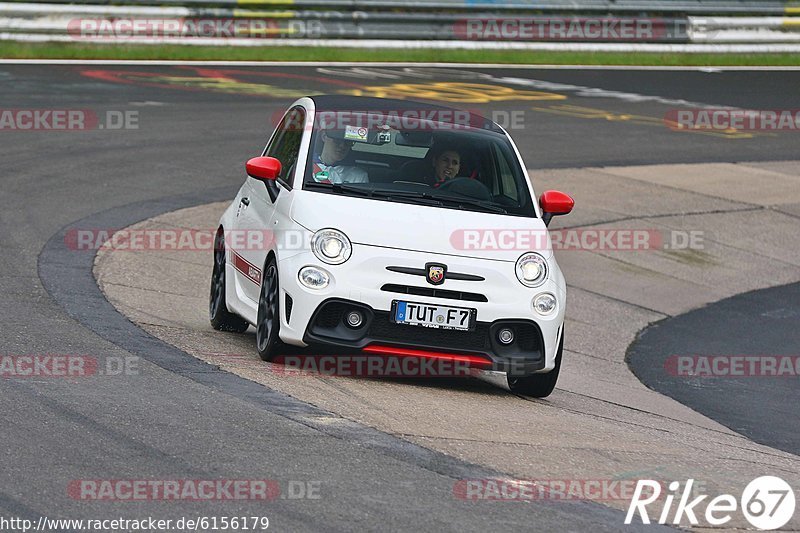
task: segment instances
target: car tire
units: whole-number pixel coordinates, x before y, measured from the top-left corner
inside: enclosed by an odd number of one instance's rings
[[[532,374],[527,376],[517,377],[507,376],[508,385],[512,393],[539,398],[544,398],[550,395],[554,389],[559,376],[563,350],[564,334],[563,329],[556,357],[555,366],[550,372],[544,373]]]
[[[210,322],[213,328],[222,331],[242,333],[248,329],[249,325],[245,320],[229,311],[226,304],[226,256],[224,232],[221,228],[217,233],[214,243],[214,263],[211,280],[209,303],[209,314]]]
[[[283,345],[279,337],[280,320],[279,285],[277,266],[274,256],[271,256],[264,267],[259,298],[256,328],[256,342],[257,350],[261,359],[268,362],[274,360]]]

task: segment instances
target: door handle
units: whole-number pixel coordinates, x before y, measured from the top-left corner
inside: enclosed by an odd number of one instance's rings
[[[240,204],[243,204],[244,206],[248,206],[250,205],[250,201],[249,198],[245,197],[244,197],[240,199]]]

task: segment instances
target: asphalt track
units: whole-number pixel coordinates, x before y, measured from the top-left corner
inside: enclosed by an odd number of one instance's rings
[[[410,90],[402,84],[450,84],[426,88],[460,106],[495,111],[523,111],[523,125],[512,132],[530,167],[547,168],[651,163],[779,160],[797,158],[797,132],[739,138],[671,132],[661,121],[668,110],[700,104],[771,109],[792,108],[800,72],[790,72],[484,71],[479,75],[422,71],[372,72],[367,80],[351,72],[321,73],[312,68],[230,68],[30,66],[0,66],[0,107],[138,111],[138,128],[118,131],[1,131],[2,167],[0,285],[8,303],[1,310],[0,354],[61,353],[143,357],[138,375],[63,380],[11,379],[2,382],[4,470],[0,474],[0,507],[5,515],[78,517],[267,514],[278,530],[433,529],[439,530],[528,529],[619,530],[622,514],[592,503],[537,503],[515,506],[476,506],[452,497],[454,479],[497,475],[494,471],[418,447],[338,418],[224,372],[210,372],[187,356],[135,328],[100,297],[91,274],[92,257],[63,251],[63,230],[81,223],[89,227],[120,227],[167,211],[231,197],[241,181],[241,163],[262,147],[274,124],[275,114],[299,94],[336,90],[397,93]],[[118,504],[75,500],[65,494],[71,480],[86,479],[276,479],[285,487],[290,480],[321,481],[322,499],[272,502],[142,502]],[[519,90],[555,93],[517,80],[533,79],[581,86],[556,92],[566,99],[533,93],[499,94],[494,102],[479,101],[480,87],[451,84],[496,84],[498,77],[516,78],[501,85]],[[761,414],[764,427],[785,423],[784,415]],[[591,88],[617,92],[602,96]],[[659,95],[659,102],[640,95]]]
[[[796,409],[800,402],[800,389],[795,378],[786,376],[775,379],[751,379],[741,376],[700,376],[690,379],[664,372],[668,359],[675,354],[729,355],[740,356],[750,354],[773,356],[795,356],[800,345],[800,330],[796,327],[800,316],[800,284],[792,284],[742,294],[685,314],[662,321],[647,328],[629,349],[629,362],[636,375],[649,386],[690,406],[758,442],[800,455],[800,434],[798,430]]]

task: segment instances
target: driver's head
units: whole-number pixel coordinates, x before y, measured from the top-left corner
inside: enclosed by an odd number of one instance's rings
[[[334,165],[345,158],[354,144],[354,141],[343,139],[343,133],[339,130],[327,129],[329,130],[323,130],[321,138],[323,145],[320,155],[320,160],[327,165]]]
[[[459,150],[453,145],[440,145],[432,147],[432,156],[431,160],[434,172],[434,176],[437,182],[445,181],[453,178],[457,176],[460,170],[461,160],[461,155]]]

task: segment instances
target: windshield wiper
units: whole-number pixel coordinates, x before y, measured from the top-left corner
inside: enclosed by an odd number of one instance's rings
[[[423,203],[426,205],[443,206],[442,201],[430,199],[429,195],[411,192],[382,189],[371,189],[343,184],[324,183],[314,182],[306,182],[305,185],[310,188],[326,189],[338,193],[354,193],[369,197],[380,197],[392,201],[402,201],[406,203]]]
[[[508,214],[507,210],[489,202],[481,200],[461,197],[437,195],[428,195],[430,198],[444,202],[450,202],[456,204],[461,208],[465,208],[465,206],[476,207],[489,212],[500,214]]]
[[[465,209],[468,207],[478,208],[481,210],[499,214],[508,214],[507,210],[494,204],[482,200],[434,194],[418,191],[397,191],[381,189],[374,189],[373,193],[382,195],[400,197],[412,199],[423,199],[432,203],[429,205],[443,205],[443,202],[448,202],[456,205],[460,208]]]
[[[487,202],[475,199],[438,195],[425,192],[384,189],[372,189],[344,184],[322,183],[312,181],[304,183],[307,188],[317,188],[331,190],[338,193],[354,193],[368,197],[382,197],[392,201],[398,201],[402,199],[407,202],[419,203],[424,205],[443,206],[443,202],[454,204],[464,209],[471,207],[498,214],[508,214],[507,210]]]
[[[338,193],[355,193],[367,196],[372,196],[373,190],[360,187],[356,187],[344,184],[332,183],[323,183],[312,181],[304,182],[305,188],[315,188],[331,190]]]
[[[442,207],[444,204],[440,201],[427,198],[406,196],[391,195],[387,195],[385,198],[388,200],[396,202],[439,207]]]

